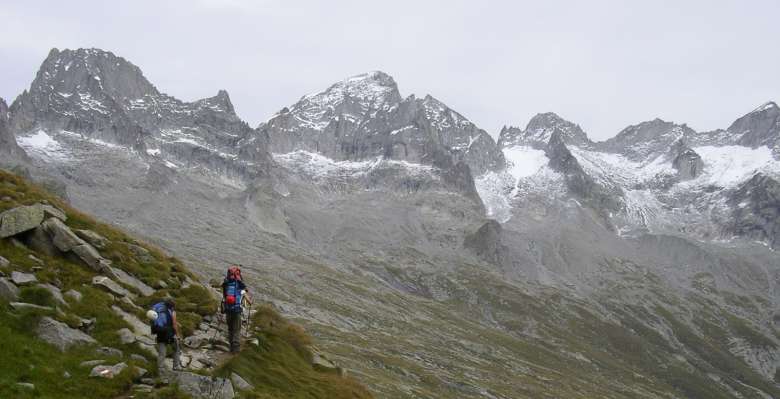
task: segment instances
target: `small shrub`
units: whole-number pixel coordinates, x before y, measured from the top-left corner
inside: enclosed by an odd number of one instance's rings
[[[44,306],[54,307],[56,303],[53,296],[51,292],[41,287],[23,287],[20,292],[20,298],[21,302],[24,302]]]

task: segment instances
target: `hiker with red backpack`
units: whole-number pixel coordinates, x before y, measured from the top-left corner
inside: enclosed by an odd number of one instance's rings
[[[158,371],[162,373],[166,354],[166,345],[173,345],[173,370],[180,370],[181,368],[179,340],[180,336],[175,309],[175,303],[173,299],[167,299],[153,305],[146,315],[150,320],[151,331],[156,337],[158,357],[157,359]]]
[[[230,352],[235,353],[240,352],[241,321],[242,323],[242,301],[248,301],[249,299],[246,286],[242,280],[241,271],[238,266],[232,266],[227,271],[225,279],[222,284],[223,297],[222,306],[222,311],[226,316],[226,321],[228,328],[228,339],[230,346]]]

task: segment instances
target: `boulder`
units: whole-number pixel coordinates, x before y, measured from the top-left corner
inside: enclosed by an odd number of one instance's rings
[[[203,376],[195,373],[183,372],[174,372],[172,376],[172,382],[178,383],[179,389],[189,394],[195,399],[232,399],[235,395],[232,384],[229,380],[223,378]]]
[[[99,365],[94,367],[91,371],[89,377],[97,377],[111,379],[121,373],[124,369],[128,367],[126,363],[122,362],[112,366]]]
[[[0,238],[6,238],[34,229],[40,225],[44,219],[44,210],[39,206],[22,206],[10,209],[0,214]]]
[[[116,332],[119,336],[120,342],[125,345],[134,343],[136,341],[136,337],[134,333],[130,330],[126,328],[121,329]]]
[[[72,248],[71,250],[75,255],[89,266],[94,270],[100,272],[107,266],[107,262],[100,254],[95,248],[88,244],[84,243],[83,245],[79,245]]]
[[[200,348],[203,344],[204,341],[202,336],[196,335],[192,336],[184,337],[183,344],[187,347],[195,349]]]
[[[116,277],[118,281],[124,284],[134,288],[140,292],[142,296],[150,296],[154,294],[155,290],[135,277],[127,273],[124,270],[109,266],[107,267],[111,270],[111,274]]]
[[[38,226],[29,233],[25,238],[26,245],[31,249],[39,253],[42,253],[51,257],[61,256],[61,252],[54,244],[50,236],[42,226]]]
[[[72,289],[65,292],[64,295],[65,296],[69,298],[70,298],[76,302],[80,302],[83,296],[81,293],[75,290]]]
[[[67,305],[67,304],[60,289],[53,285],[46,283],[42,283],[37,286],[43,288],[51,293],[54,299],[58,304],[63,305]]]
[[[134,370],[135,377],[140,379],[148,374],[148,370],[137,366],[135,366],[133,370]]]
[[[139,262],[144,263],[150,263],[155,261],[154,257],[151,254],[148,250],[138,245],[128,243],[126,245],[129,250]]]
[[[0,267],[6,267],[10,266],[10,261],[9,261],[5,258],[1,256],[0,257]]]
[[[134,315],[126,312],[114,304],[111,309],[121,318],[130,325],[132,330],[138,339],[143,336],[151,337],[151,332],[149,324],[142,321]],[[155,342],[151,341],[152,345]]]
[[[254,389],[254,386],[250,384],[244,379],[239,375],[235,373],[231,373],[230,378],[234,388],[237,390],[249,390]]]
[[[15,271],[11,273],[11,281],[18,286],[25,285],[29,285],[37,282],[37,278],[32,274]]]
[[[103,249],[107,245],[108,241],[105,237],[91,230],[83,229],[74,230],[75,234],[82,239],[94,247],[98,249]]]
[[[154,387],[153,385],[145,384],[137,384],[132,387],[133,391],[145,393],[150,393],[153,391]]]
[[[8,280],[4,278],[0,278],[0,298],[6,301],[11,302],[18,300],[19,296],[19,291],[18,287]]]
[[[59,219],[55,218],[49,218],[42,224],[42,228],[51,236],[54,244],[60,251],[67,252],[73,250],[74,247],[82,245],[87,245],[85,241],[80,238],[67,226]]]
[[[92,280],[92,284],[99,287],[103,288],[112,293],[118,296],[128,296],[132,294],[127,290],[109,278],[104,276],[95,276]]]
[[[118,349],[110,347],[101,347],[97,349],[96,348],[96,352],[107,356],[113,356],[120,357],[120,359],[124,355],[122,351]]]
[[[13,310],[17,310],[16,311],[28,309],[34,310],[53,311],[54,308],[46,306],[42,306],[34,304],[19,302],[11,302],[9,304]]]
[[[40,206],[44,213],[44,219],[52,218],[56,218],[62,221],[67,221],[67,217],[65,213],[61,210],[53,206],[46,204],[39,204],[35,206]]]
[[[58,348],[59,350],[64,351],[72,346],[82,344],[93,344],[98,343],[93,338],[79,330],[71,328],[65,324],[48,317],[43,317],[40,321],[36,330],[37,336],[44,341],[49,343]]]

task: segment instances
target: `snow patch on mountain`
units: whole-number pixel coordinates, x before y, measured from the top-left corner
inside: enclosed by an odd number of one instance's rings
[[[771,149],[767,147],[752,148],[741,146],[703,146],[693,148],[701,157],[705,165],[703,174],[697,178],[681,184],[685,186],[701,186],[712,185],[727,188],[733,188],[750,178],[757,172],[761,172],[771,176],[780,175],[780,162],[774,160]]]
[[[545,193],[554,198],[560,196],[564,191],[561,175],[548,167],[548,159],[544,152],[529,146],[513,146],[502,149],[508,166],[505,170],[497,172],[488,172],[475,179],[476,189],[486,208],[487,216],[503,223],[511,219],[513,201],[535,193]]]
[[[61,144],[46,132],[42,130],[39,130],[31,135],[17,137],[17,143],[28,153],[41,156],[43,158],[50,160],[63,161],[67,160],[71,157]]]
[[[402,168],[412,175],[425,174],[433,175],[436,171],[436,167],[426,165],[382,158],[360,161],[337,161],[319,154],[301,150],[289,153],[272,155],[275,161],[300,173],[312,179],[322,179],[352,177],[362,176],[374,169],[382,167]]]

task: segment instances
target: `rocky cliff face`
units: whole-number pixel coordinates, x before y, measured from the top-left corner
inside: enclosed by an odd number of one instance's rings
[[[766,242],[771,248],[780,248],[780,183],[775,179],[759,173],[743,184],[727,198],[732,208],[732,218],[727,228],[730,233]]]
[[[736,120],[727,130],[738,137],[737,142],[740,145],[756,148],[762,146],[766,146],[772,148],[776,148],[780,142],[780,108],[773,102],[769,102],[759,107],[752,112]]]
[[[18,145],[14,135],[9,126],[8,119],[8,107],[5,101],[0,97],[0,165],[5,166],[10,166],[27,159],[26,153]]]
[[[361,160],[383,157],[389,159],[434,165],[466,163],[474,175],[504,167],[503,156],[489,135],[462,116],[431,96],[420,99],[414,97],[402,98],[395,82],[389,75],[379,71],[355,76],[334,84],[322,92],[305,96],[300,101],[289,108],[285,108],[258,129],[270,137],[272,152],[285,153],[302,150],[319,153],[336,160]],[[442,157],[452,158],[445,161]]]
[[[236,115],[227,93],[222,91],[213,97],[187,103],[160,92],[144,77],[140,69],[126,60],[109,52],[95,49],[59,50],[53,49],[43,63],[29,90],[21,94],[13,103],[10,110],[10,127],[21,134],[34,134],[38,129],[54,136],[73,134],[92,140],[118,145],[170,162],[173,167],[204,168],[233,177],[250,179],[266,173],[270,163],[266,140],[257,134]]]

